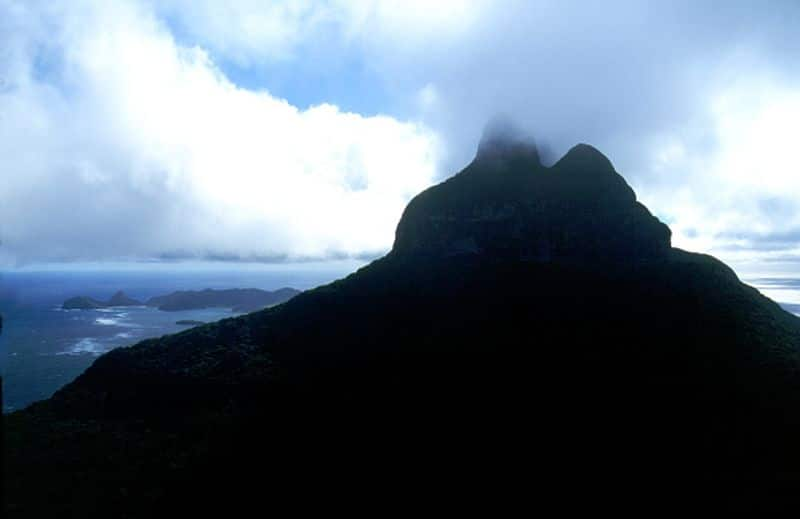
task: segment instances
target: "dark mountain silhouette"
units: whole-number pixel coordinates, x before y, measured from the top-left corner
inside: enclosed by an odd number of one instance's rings
[[[257,289],[233,289],[221,290],[207,289],[200,291],[178,291],[167,295],[150,298],[146,305],[156,307],[160,310],[167,311],[189,310],[216,307],[230,308],[236,312],[248,312],[285,302],[301,292],[291,288],[282,288],[275,291],[268,291]]]
[[[7,501],[11,510],[96,515],[125,509],[129,516],[185,512],[232,512],[238,505],[273,511],[279,502],[327,504],[331,495],[352,502],[380,496],[383,508],[433,495],[451,504],[489,498],[495,513],[510,503],[530,505],[565,491],[573,503],[594,488],[629,501],[643,486],[663,490],[673,500],[681,487],[763,490],[792,489],[797,483],[800,386],[798,367],[800,320],[737,279],[733,271],[714,258],[670,247],[670,230],[647,211],[604,155],[588,145],[577,145],[550,169],[540,164],[536,147],[503,136],[487,135],[474,161],[456,176],[414,197],[399,223],[392,252],[344,279],[300,294],[282,305],[109,352],[52,398],[7,416]]]

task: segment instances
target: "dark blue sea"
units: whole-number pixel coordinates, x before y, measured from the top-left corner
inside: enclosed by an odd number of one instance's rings
[[[119,289],[139,301],[178,290],[200,290],[206,288],[256,288],[272,290],[287,286],[304,290],[341,278],[360,267],[363,263],[351,261],[332,262],[223,268],[187,267],[128,268],[102,271],[94,269],[21,271],[7,271],[0,274],[0,312],[3,316],[4,329],[0,339],[0,367],[3,373],[3,411],[8,412],[22,408],[35,401],[47,398],[86,369],[100,355],[114,348],[134,344],[143,339],[181,331],[188,327],[175,324],[179,319],[209,322],[237,315],[224,308],[169,312],[146,307],[123,307],[92,310],[61,310],[64,299],[80,295],[106,300]]]

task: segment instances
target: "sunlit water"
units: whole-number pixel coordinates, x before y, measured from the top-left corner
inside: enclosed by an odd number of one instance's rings
[[[185,330],[187,326],[175,324],[182,319],[209,322],[237,315],[223,308],[168,312],[146,307],[123,307],[92,310],[62,310],[61,305],[66,298],[82,295],[106,301],[116,290],[124,290],[129,296],[141,301],[177,290],[198,290],[206,288],[257,288],[272,290],[287,286],[303,290],[340,278],[356,269],[361,264],[354,262],[334,262],[322,265],[286,265],[244,270],[190,270],[121,271],[103,272],[89,271],[5,272],[0,279],[0,311],[4,319],[4,329],[0,339],[3,376],[3,411],[9,412],[50,396],[58,389],[78,376],[100,355],[114,348],[134,344],[140,340]]]

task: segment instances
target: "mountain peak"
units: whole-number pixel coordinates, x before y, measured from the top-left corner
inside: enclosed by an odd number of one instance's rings
[[[400,255],[449,256],[468,254],[487,254],[536,261],[596,262],[601,261],[635,261],[663,256],[670,248],[671,231],[637,201],[634,191],[615,170],[610,160],[595,148],[586,144],[578,144],[551,168],[541,166],[535,144],[518,137],[520,133],[503,121],[494,121],[488,125],[474,161],[457,175],[417,196],[409,203],[397,228],[393,253]]]
[[[593,146],[583,143],[579,143],[571,148],[556,164],[561,169],[571,172],[582,172],[595,174],[612,173],[618,176],[610,160],[601,152]]]
[[[489,121],[485,127],[478,147],[475,161],[521,158],[526,159],[536,165],[540,165],[539,154],[534,140],[517,127],[510,119],[499,116]]]

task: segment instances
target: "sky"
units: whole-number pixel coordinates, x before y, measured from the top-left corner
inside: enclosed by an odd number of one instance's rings
[[[632,1],[581,2],[570,0],[330,0],[326,1],[186,0],[0,0],[0,267],[83,262],[234,261],[275,262],[377,257],[391,248],[395,226],[407,202],[419,191],[456,173],[472,159],[484,124],[496,114],[507,114],[556,159],[578,141],[592,144],[606,154],[648,207],[672,228],[674,245],[715,255],[743,269],[797,269],[800,259],[800,1]]]

